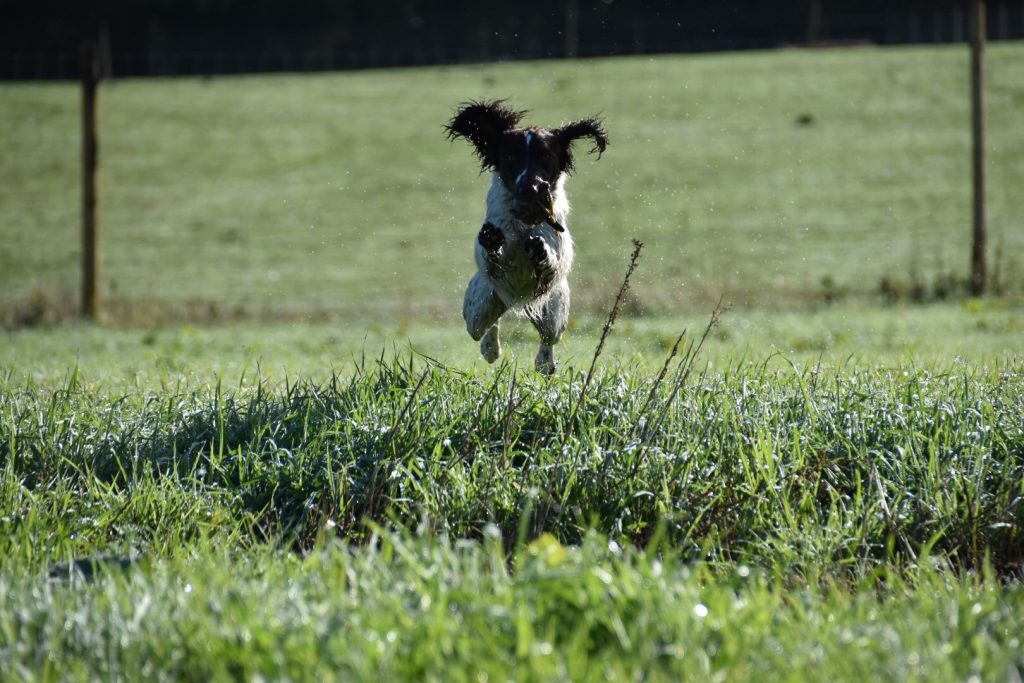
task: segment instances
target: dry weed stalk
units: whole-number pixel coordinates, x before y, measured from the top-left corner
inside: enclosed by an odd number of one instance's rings
[[[632,239],[633,249],[628,267],[612,308],[606,320],[589,369],[578,397],[571,412],[567,424],[570,428],[574,423],[575,417],[586,396],[589,386],[594,374],[597,362],[603,350],[606,340],[620,313],[623,300],[628,289],[630,280],[637,266],[640,255],[644,245],[638,240]]]

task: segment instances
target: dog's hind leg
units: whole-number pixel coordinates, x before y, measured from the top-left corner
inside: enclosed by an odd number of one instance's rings
[[[481,273],[477,272],[468,285],[463,304],[463,316],[467,326],[467,331],[474,340],[481,341],[481,353],[488,362],[493,363],[501,354],[498,320],[507,308],[495,292],[491,285]]]
[[[537,330],[540,336],[540,346],[535,361],[535,367],[538,372],[547,375],[553,374],[556,367],[553,350],[553,346],[559,342],[567,326],[570,300],[570,292],[568,283],[564,278],[553,288],[539,310],[527,308],[527,315]]]

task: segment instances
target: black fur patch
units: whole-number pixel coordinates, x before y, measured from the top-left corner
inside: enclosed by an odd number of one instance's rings
[[[489,222],[483,224],[480,232],[478,238],[479,243],[489,252],[495,252],[504,244],[504,236],[501,230],[496,226]]]
[[[573,141],[581,138],[588,137],[592,138],[594,145],[589,151],[589,153],[597,152],[599,159],[610,142],[602,121],[596,117],[591,117],[562,125],[552,131],[561,144],[562,150],[561,164],[564,171],[569,173],[575,168],[571,148]]]

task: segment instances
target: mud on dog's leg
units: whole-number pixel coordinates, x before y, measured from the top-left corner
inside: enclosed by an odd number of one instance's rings
[[[549,345],[541,344],[535,359],[535,368],[537,372],[547,376],[553,375],[557,367],[554,357],[553,346]]]
[[[506,309],[505,304],[498,298],[491,285],[481,273],[477,272],[471,280],[465,294],[463,309],[463,315],[468,332],[473,339],[481,342],[481,353],[488,362],[494,362],[500,354],[500,346],[498,320]]]

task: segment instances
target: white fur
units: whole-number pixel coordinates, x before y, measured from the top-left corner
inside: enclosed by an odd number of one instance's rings
[[[499,317],[508,309],[531,320],[541,336],[541,345],[535,364],[539,371],[550,374],[555,366],[552,346],[560,340],[568,321],[570,294],[567,278],[573,262],[573,243],[567,224],[569,205],[564,187],[567,175],[563,173],[558,179],[553,194],[555,220],[567,229],[560,233],[546,222],[536,226],[528,226],[511,214],[512,197],[495,171],[487,197],[487,211],[485,220],[502,230],[504,242],[495,259],[489,259],[486,249],[475,238],[475,256],[478,269],[467,289],[464,301],[463,313],[470,335],[477,340],[483,339],[480,350],[489,363],[496,360],[501,351],[498,330]],[[526,248],[527,238],[536,234],[543,240],[544,252],[539,262]],[[546,278],[538,279],[538,269],[546,272]]]

